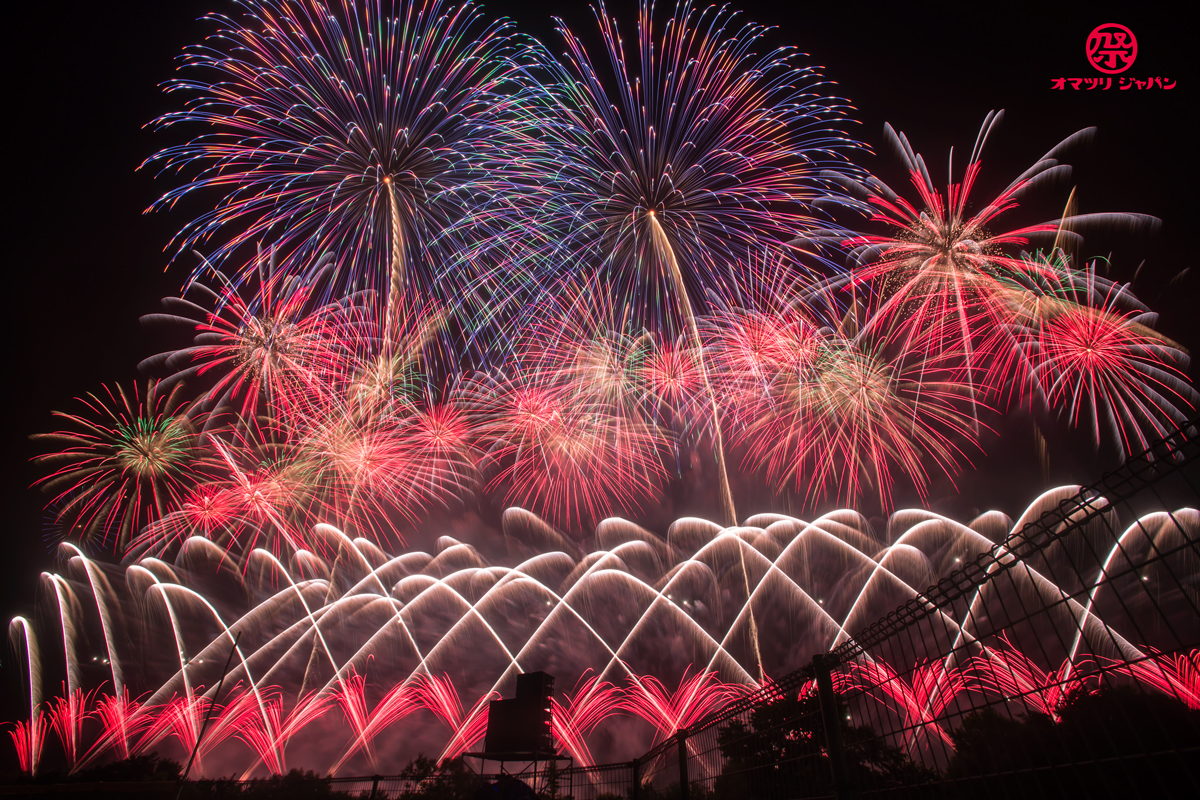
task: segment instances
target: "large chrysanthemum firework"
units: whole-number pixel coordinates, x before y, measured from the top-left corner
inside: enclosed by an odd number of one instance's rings
[[[768,28],[740,23],[733,12],[713,7],[700,11],[683,1],[667,21],[657,20],[652,3],[641,3],[635,49],[627,49],[603,2],[595,8],[604,47],[594,52],[562,25],[568,51],[555,69],[558,120],[549,128],[555,157],[553,195],[543,210],[565,234],[557,244],[563,256],[557,261],[589,270],[605,267],[618,290],[642,298],[678,325],[691,298],[698,303],[704,289],[723,287],[730,263],[766,245],[783,245],[812,223],[811,201],[827,193],[818,173],[823,169],[849,170],[844,154],[856,145],[845,134],[847,106],[820,93],[822,79],[814,69],[798,65],[800,54],[786,47],[758,54]]]
[[[1137,214],[1073,214],[1063,218],[1010,230],[994,231],[998,218],[1015,208],[1023,196],[1043,184],[1069,175],[1070,167],[1059,162],[1062,151],[1095,132],[1088,128],[1065,139],[1005,188],[995,199],[974,210],[967,206],[980,171],[983,147],[1003,116],[1003,111],[989,113],[977,138],[960,183],[954,181],[952,160],[945,194],[935,187],[923,158],[912,149],[906,137],[887,125],[884,133],[902,157],[919,199],[914,205],[875,177],[862,183],[838,178],[871,209],[872,219],[890,227],[886,233],[861,235],[845,242],[855,248],[854,282],[871,285],[884,299],[869,325],[882,337],[906,349],[916,346],[953,352],[963,359],[970,379],[996,387],[1004,376],[986,373],[985,365],[993,354],[979,348],[981,336],[997,346],[1006,346],[990,334],[1011,328],[1013,306],[1019,303],[1024,284],[1042,282],[1054,276],[1036,261],[1005,253],[1008,248],[1025,246],[1035,239],[1078,238],[1074,231],[1091,224],[1154,226],[1158,220]]]
[[[218,34],[186,53],[183,66],[193,76],[168,83],[168,92],[194,93],[184,109],[160,117],[158,128],[200,122],[210,131],[150,159],[164,170],[200,171],[156,202],[153,208],[169,207],[184,196],[208,187],[227,192],[215,208],[183,228],[174,245],[183,253],[216,238],[212,256],[219,263],[245,243],[268,237],[283,251],[283,268],[299,272],[324,253],[335,253],[337,272],[334,290],[367,285],[397,294],[409,280],[432,283],[431,264],[440,268],[456,248],[444,244],[451,228],[460,240],[490,239],[505,227],[504,216],[488,210],[513,195],[511,163],[521,144],[510,110],[520,92],[506,92],[518,74],[514,58],[518,49],[507,23],[486,23],[476,5],[412,1],[241,0],[244,16],[237,20],[214,14]],[[469,234],[478,223],[487,235]]]
[[[145,526],[171,512],[195,477],[197,453],[195,432],[182,410],[179,386],[166,391],[150,381],[143,398],[135,386],[131,393],[118,386],[105,388],[102,395],[90,394],[81,400],[87,411],[81,414],[54,413],[72,425],[69,429],[33,436],[35,440],[52,444],[60,449],[34,458],[37,463],[57,468],[38,483],[52,495],[58,525],[77,541],[120,549]]]

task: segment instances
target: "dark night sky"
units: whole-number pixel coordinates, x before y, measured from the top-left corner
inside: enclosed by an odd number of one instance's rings
[[[166,214],[144,217],[141,211],[172,182],[134,169],[159,147],[180,141],[177,133],[157,135],[141,126],[176,104],[158,90],[184,45],[199,41],[212,27],[196,20],[209,10],[229,10],[229,0],[139,0],[135,2],[26,2],[9,14],[4,31],[9,120],[4,249],[5,339],[9,344],[0,482],[4,551],[0,613],[5,620],[32,609],[38,573],[55,563],[42,535],[41,494],[28,486],[39,476],[28,460],[36,451],[28,435],[52,429],[51,410],[68,408],[72,398],[112,380],[132,380],[138,360],[159,350],[137,317],[158,309],[158,297],[177,291],[186,275],[176,266],[164,274],[163,247],[185,218]],[[1200,342],[1196,271],[1169,288],[1166,281],[1193,262],[1187,229],[1198,218],[1195,197],[1195,128],[1185,122],[1186,107],[1196,108],[1195,46],[1178,14],[1150,4],[1127,4],[1099,11],[1091,4],[1069,4],[1073,10],[1047,11],[1051,3],[986,5],[889,4],[887,11],[868,12],[864,3],[781,4],[738,2],[749,20],[780,26],[772,41],[806,50],[860,112],[859,139],[878,146],[884,120],[907,133],[939,182],[944,179],[947,150],[955,144],[960,168],[988,109],[1007,108],[1006,120],[989,146],[979,197],[1002,187],[1065,136],[1087,125],[1100,127],[1096,142],[1071,154],[1082,211],[1141,211],[1164,219],[1155,237],[1095,236],[1084,247],[1085,255],[1113,255],[1113,277],[1128,279],[1143,258],[1147,263],[1135,291],[1162,316],[1160,328],[1194,350]],[[1128,75],[1178,80],[1175,90],[1110,91],[1052,91],[1051,78],[1094,76],[1083,55],[1086,36],[1097,24],[1113,21],[1128,25],[1138,37],[1140,55]],[[1027,477],[1006,481],[1002,476],[1034,470],[1025,445],[993,441],[977,475],[964,475],[959,488],[1012,515],[1033,498]],[[550,13],[564,13],[574,29],[593,29],[586,2],[559,5],[484,3],[490,13],[511,13],[521,29],[554,44]],[[1097,477],[1089,449],[1067,436],[1058,454],[1052,453],[1056,482],[1088,482]],[[1068,194],[1065,185],[1013,215],[1014,224],[1052,219]],[[891,155],[861,160],[896,186],[904,182]],[[0,694],[19,693],[10,649],[4,648]],[[634,0],[614,0],[609,10],[631,20]]]

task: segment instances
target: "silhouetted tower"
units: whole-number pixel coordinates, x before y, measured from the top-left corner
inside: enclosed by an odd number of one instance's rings
[[[553,694],[554,678],[545,672],[530,672],[517,676],[515,699],[490,701],[484,749],[489,759],[498,759],[502,756],[512,759],[524,757],[535,758],[555,755],[552,725],[551,699]]]

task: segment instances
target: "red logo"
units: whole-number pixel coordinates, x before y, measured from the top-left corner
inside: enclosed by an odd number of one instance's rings
[[[1099,71],[1109,74],[1115,74],[1123,72],[1132,66],[1137,56],[1137,41],[1131,30],[1124,25],[1113,23],[1105,23],[1097,27],[1089,34],[1086,45],[1086,53],[1090,64]]]

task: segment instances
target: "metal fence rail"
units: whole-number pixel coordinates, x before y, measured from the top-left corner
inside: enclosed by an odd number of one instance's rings
[[[423,776],[385,776],[329,778],[327,782],[331,790],[356,797],[393,800],[416,800],[420,798],[475,798],[483,783],[495,784],[503,791],[505,782],[521,781],[542,796],[556,800],[602,800],[615,797],[626,797],[634,783],[634,764],[630,762],[592,766],[555,767],[547,764],[529,765],[514,771],[476,773],[462,766],[458,769],[446,770]]]

